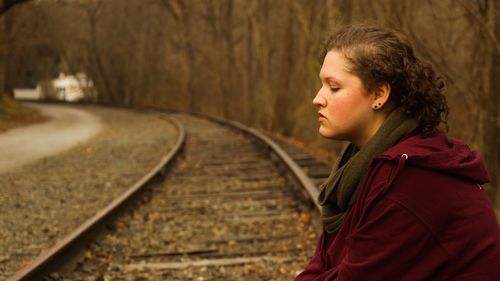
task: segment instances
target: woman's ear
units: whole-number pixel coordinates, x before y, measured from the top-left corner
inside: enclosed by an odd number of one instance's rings
[[[385,105],[386,105],[389,99],[389,97],[391,93],[391,87],[389,83],[385,82],[378,85],[377,85],[373,93],[373,103],[372,108],[376,110],[381,108]]]

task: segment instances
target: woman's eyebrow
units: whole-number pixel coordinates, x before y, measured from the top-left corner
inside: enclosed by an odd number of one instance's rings
[[[332,76],[329,76],[324,78],[326,80],[324,81],[336,83],[340,83],[339,80]]]
[[[323,77],[320,72],[319,77],[321,80],[330,81],[330,80],[334,82],[338,82],[340,81],[333,76],[329,76]]]

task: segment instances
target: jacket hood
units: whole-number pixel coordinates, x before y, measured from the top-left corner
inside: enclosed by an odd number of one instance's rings
[[[419,135],[414,135],[403,140],[396,145],[385,152],[379,155],[379,157],[390,159],[400,158],[403,154],[407,155],[406,164],[436,171],[467,179],[480,184],[488,183],[490,179],[484,160],[479,152],[471,150],[467,144],[460,140],[448,138],[443,131],[437,130],[434,135],[424,138]]]

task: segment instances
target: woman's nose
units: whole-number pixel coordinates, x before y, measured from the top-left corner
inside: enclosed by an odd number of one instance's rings
[[[326,106],[326,100],[321,94],[321,92],[323,88],[321,88],[318,92],[313,100],[313,105],[320,107],[322,107]]]

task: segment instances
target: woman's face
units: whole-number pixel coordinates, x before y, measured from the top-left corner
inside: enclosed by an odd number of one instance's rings
[[[323,137],[332,139],[349,141],[359,147],[365,144],[378,128],[376,123],[375,112],[372,107],[375,101],[375,95],[367,93],[359,77],[347,71],[347,60],[338,52],[333,50],[328,52],[325,58],[319,75],[322,82],[322,85],[312,103],[318,107],[319,122],[320,124],[319,132]]]

